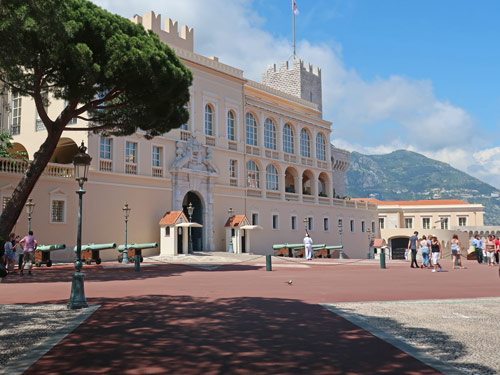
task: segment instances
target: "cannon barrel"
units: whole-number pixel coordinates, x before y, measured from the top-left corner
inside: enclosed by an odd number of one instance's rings
[[[295,249],[299,249],[304,248],[304,244],[276,244],[278,245],[273,245],[273,249],[276,250],[283,248]],[[312,248],[315,249],[321,248],[325,248],[326,244],[315,244],[317,245],[312,245]]]
[[[45,251],[58,250],[65,249],[67,245],[63,244],[56,244],[54,245],[41,245],[37,246],[36,250],[39,251]]]
[[[116,248],[116,243],[106,243],[104,244],[94,244],[82,245],[81,249],[82,251],[87,250],[102,250]],[[77,251],[77,247],[75,245],[74,250],[75,251]]]
[[[290,248],[297,248],[304,247],[304,244],[276,244],[278,245],[273,245],[273,249]]]
[[[135,250],[152,248],[156,248],[158,247],[158,243],[154,242],[156,243],[151,243],[137,244],[135,243],[131,244],[127,244],[127,249],[135,249]],[[125,249],[125,245],[119,245],[118,249],[119,251],[123,251]]]
[[[325,249],[330,250],[342,249],[344,247],[342,246],[326,246]]]

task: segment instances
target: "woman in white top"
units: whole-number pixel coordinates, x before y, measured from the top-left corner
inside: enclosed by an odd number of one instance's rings
[[[458,234],[454,234],[452,239],[451,242],[452,260],[454,267],[453,266],[454,269],[458,268],[465,268],[463,267],[462,267],[461,258],[461,244],[458,238]]]
[[[429,251],[428,241],[425,235],[424,235],[419,243],[419,247],[421,251],[422,257],[422,261],[421,268],[429,268],[429,257],[430,249]]]

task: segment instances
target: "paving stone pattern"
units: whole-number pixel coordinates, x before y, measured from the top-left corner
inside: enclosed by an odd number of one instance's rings
[[[384,332],[412,346],[437,359],[452,365],[465,373],[477,375],[500,374],[500,356],[498,355],[500,327],[500,298],[482,298],[480,299],[446,300],[433,300],[381,302],[341,303],[327,304]]]

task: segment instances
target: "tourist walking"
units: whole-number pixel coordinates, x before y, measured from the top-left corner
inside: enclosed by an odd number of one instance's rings
[[[483,261],[483,244],[478,234],[476,234],[474,239],[472,241],[472,245],[474,248],[476,256],[477,261],[480,265]]]
[[[312,258],[312,246],[313,242],[309,234],[310,233],[307,233],[303,241],[304,242],[305,252],[305,256],[307,260],[311,260]]]
[[[461,243],[459,239],[457,234],[454,234],[451,241],[451,247],[453,267],[454,269],[458,268],[465,268],[463,267],[462,267],[461,256]]]
[[[500,263],[499,261],[500,243],[499,239],[494,235],[493,234],[493,238],[495,243],[495,260],[498,265]]]
[[[440,257],[441,259],[442,248],[441,250],[441,245],[438,240],[437,237],[433,236],[431,240],[431,256],[432,264],[434,268],[431,272],[442,272],[442,268],[439,262]]]
[[[22,277],[24,274],[24,267],[27,262],[29,262],[29,270],[28,274],[32,276],[32,269],[34,261],[34,252],[37,246],[37,242],[33,235],[33,231],[29,231],[28,236],[26,236],[19,242],[23,247],[23,251],[24,255],[20,273]]]
[[[417,253],[418,233],[419,232],[415,231],[413,236],[409,237],[408,248],[410,249],[411,253],[411,268],[419,268],[416,258]]]
[[[4,246],[6,263],[6,268],[9,273],[14,273],[14,266],[16,255],[16,246],[15,237],[16,239],[15,233],[10,233],[8,241],[6,241]]]
[[[430,264],[429,263],[429,253],[430,255],[429,243],[425,235],[423,235],[421,240],[419,243],[419,247],[421,251],[422,257],[422,261],[421,268],[429,268]]]
[[[494,256],[495,252],[495,243],[492,235],[489,235],[485,243],[485,248],[489,266],[494,266],[495,264],[495,260]]]

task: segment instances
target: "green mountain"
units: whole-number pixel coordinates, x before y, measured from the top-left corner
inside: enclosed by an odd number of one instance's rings
[[[459,199],[471,203],[482,203],[485,207],[485,225],[500,225],[500,191],[492,186],[452,167],[448,164],[431,159],[417,153],[404,150],[398,150],[386,155],[365,155],[355,152],[351,152],[351,166],[346,175],[346,193],[352,197],[372,197],[382,200],[450,199]]]

